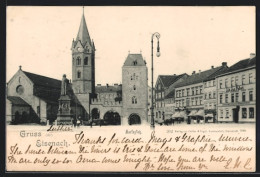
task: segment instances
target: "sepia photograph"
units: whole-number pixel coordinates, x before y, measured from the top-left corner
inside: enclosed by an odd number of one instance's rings
[[[7,6],[6,25],[6,119],[6,163],[7,171],[77,171],[170,172],[254,172],[256,163],[255,153],[256,113],[256,14],[254,6],[54,6]]]

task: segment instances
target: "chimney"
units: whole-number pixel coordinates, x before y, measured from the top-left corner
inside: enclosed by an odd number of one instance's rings
[[[114,86],[118,86],[117,82],[116,84],[115,82]]]
[[[173,75],[176,76],[176,74]]]
[[[211,69],[214,69],[214,66],[212,64]]]
[[[199,75],[201,72],[201,70],[199,70]]]
[[[193,71],[192,74],[193,75],[197,72],[195,71]]]
[[[250,59],[254,58],[256,56],[255,53],[250,53]]]
[[[109,84],[106,84],[106,88],[110,87],[109,86]]]
[[[227,62],[222,62],[222,66],[225,67],[227,67]]]
[[[97,84],[98,87],[102,86],[100,85],[102,84]]]
[[[19,69],[20,70],[22,70],[22,66],[20,64]]]

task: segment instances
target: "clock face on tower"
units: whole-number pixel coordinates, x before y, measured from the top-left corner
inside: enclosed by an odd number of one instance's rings
[[[76,49],[80,52],[82,52],[84,49],[80,47],[79,47]]]

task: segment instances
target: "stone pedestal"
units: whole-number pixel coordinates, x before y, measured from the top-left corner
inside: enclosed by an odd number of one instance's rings
[[[64,125],[71,125],[72,123],[73,115],[71,113],[71,100],[69,96],[67,95],[62,95],[59,100],[59,108],[57,116],[57,125],[63,124]]]

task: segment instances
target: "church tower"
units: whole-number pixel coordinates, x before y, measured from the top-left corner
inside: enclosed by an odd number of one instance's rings
[[[94,43],[91,39],[88,31],[85,19],[84,12],[83,12],[76,40],[73,39],[72,44],[71,51],[72,49],[72,79],[73,89],[75,94],[80,94],[95,93],[95,48]]]

